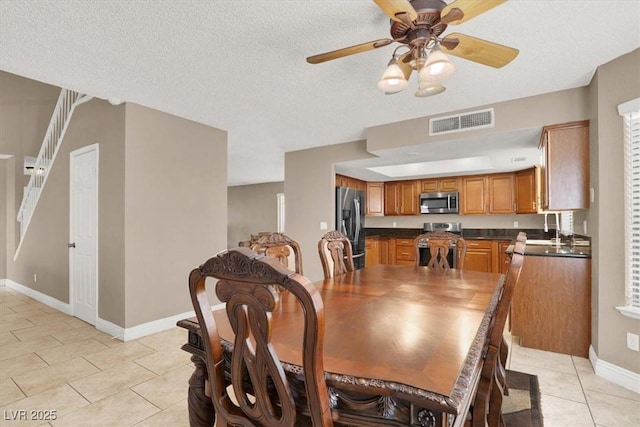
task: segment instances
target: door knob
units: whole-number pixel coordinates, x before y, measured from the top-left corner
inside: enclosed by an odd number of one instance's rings
[[[75,248],[76,246],[75,242],[71,243],[68,243],[68,248]]]

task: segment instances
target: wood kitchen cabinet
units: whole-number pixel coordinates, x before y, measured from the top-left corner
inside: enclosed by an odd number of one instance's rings
[[[513,173],[502,173],[498,174],[482,175],[462,177],[462,200],[460,214],[511,214],[515,213],[515,181]]]
[[[487,176],[489,202],[488,213],[493,214],[511,214],[515,213],[515,198],[514,185],[515,181],[513,173],[506,173],[502,174],[492,174]]]
[[[589,208],[589,120],[543,127],[540,143],[541,155],[541,202],[543,210],[576,210]]]
[[[538,190],[536,174],[537,172],[535,167],[524,170],[515,172],[516,211],[517,214],[523,214],[538,213],[538,205],[537,200],[539,192]]]
[[[379,241],[378,237],[366,237],[365,240],[365,267],[368,267],[380,264]]]
[[[461,198],[462,202],[460,208],[460,214],[466,215],[471,214],[487,214],[486,198],[486,181],[485,176],[469,176],[462,178],[462,191]]]
[[[368,267],[380,264],[390,264],[389,253],[389,242],[390,238],[386,237],[367,237],[365,240],[365,267]]]
[[[386,237],[382,237],[378,239],[379,262],[381,264],[391,264],[389,248],[391,239]]]
[[[458,191],[460,187],[460,177],[445,177],[447,178],[430,179],[420,180],[420,193],[445,192],[451,192]]]
[[[339,174],[335,174],[335,187],[346,187],[356,189],[362,191],[366,191],[366,183],[365,181],[343,175]]]
[[[493,272],[494,257],[493,242],[490,240],[466,240],[467,248],[464,264],[464,270],[469,270],[487,272]]]
[[[368,216],[384,216],[384,203],[385,197],[384,182],[366,182],[366,210],[365,214]]]
[[[495,243],[497,247],[497,255],[496,257],[497,263],[494,267],[493,272],[504,274],[506,274],[509,268],[511,257],[510,255],[506,253],[507,250],[511,243],[510,241],[496,241]]]
[[[411,266],[415,265],[415,250],[413,245],[414,239],[398,238],[394,239],[394,257],[393,264],[402,265],[407,265]]]
[[[521,346],[584,357],[588,357],[588,351],[591,340],[591,259],[585,258],[541,256],[525,256],[522,270],[514,293],[510,316],[511,333]]]
[[[508,269],[510,258],[506,251],[512,241],[505,240],[482,240],[466,239],[467,251],[465,259],[464,269],[469,270],[498,273],[505,273]]]
[[[384,215],[419,215],[419,189],[417,180],[410,180],[406,181],[384,182]]]

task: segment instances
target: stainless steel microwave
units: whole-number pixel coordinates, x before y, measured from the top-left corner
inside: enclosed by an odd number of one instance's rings
[[[421,214],[457,214],[459,211],[459,192],[443,192],[441,193],[420,193],[420,210]]]

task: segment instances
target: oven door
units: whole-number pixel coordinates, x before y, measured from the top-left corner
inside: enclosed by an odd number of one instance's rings
[[[419,249],[419,255],[420,259],[419,266],[427,266],[431,258],[431,254],[429,248],[425,246],[424,247],[420,246]],[[447,261],[452,268],[457,268],[457,246],[455,242],[453,242],[447,256]]]

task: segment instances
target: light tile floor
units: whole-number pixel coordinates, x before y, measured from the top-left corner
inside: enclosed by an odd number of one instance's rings
[[[186,339],[186,331],[176,328],[126,343],[115,340],[78,319],[68,316],[6,287],[0,287],[0,426],[133,426],[174,427],[189,426],[186,401],[187,381],[193,370],[188,354],[179,349]],[[583,426],[635,427],[640,425],[640,395],[595,376],[588,359],[524,348],[512,344],[508,366],[512,369],[538,375],[542,396],[542,405],[545,427],[579,427]],[[55,410],[57,419],[45,422],[42,417]],[[14,420],[24,415],[27,420]],[[41,419],[33,419],[32,415],[38,415]]]

